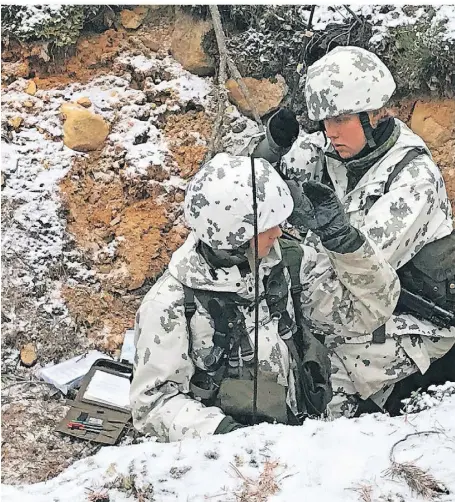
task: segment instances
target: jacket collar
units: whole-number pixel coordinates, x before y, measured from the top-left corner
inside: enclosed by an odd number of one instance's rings
[[[196,249],[199,241],[192,231],[183,245],[173,253],[168,269],[170,274],[180,282],[192,288],[206,290],[232,292],[242,295],[246,295],[246,290],[244,276],[237,265],[215,269],[215,275],[212,268]],[[271,268],[281,262],[281,251],[278,240],[276,241],[268,256],[261,260],[260,265],[260,277],[268,274]],[[253,276],[251,272],[246,275],[247,280]]]
[[[395,166],[406,154],[411,149],[417,147],[424,148],[431,158],[431,154],[422,139],[411,131],[404,123],[397,119],[394,120],[399,128],[399,132],[398,137],[394,145],[381,157],[377,161],[363,176],[351,191],[347,193],[347,172],[345,164],[330,158],[327,159],[327,170],[338,196],[343,202],[347,211],[355,211],[366,201],[367,196],[379,196],[383,195],[385,186],[390,174]]]

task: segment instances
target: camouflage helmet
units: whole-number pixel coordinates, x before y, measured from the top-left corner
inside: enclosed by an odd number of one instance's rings
[[[215,250],[227,250],[236,249],[250,240],[254,235],[251,161],[249,157],[234,156],[221,152],[200,168],[187,186],[185,198],[185,217],[196,237]],[[293,209],[293,201],[288,187],[275,170],[266,160],[257,158],[255,163],[256,190],[258,222],[258,232],[261,233],[282,223],[289,217]]]
[[[305,90],[305,94],[309,118],[316,121],[347,114],[353,114],[380,109],[389,101],[396,87],[394,80],[390,72],[383,62],[373,53],[359,47],[347,46],[335,48],[308,68]]]

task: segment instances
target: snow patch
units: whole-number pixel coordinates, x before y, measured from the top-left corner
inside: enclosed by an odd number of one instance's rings
[[[395,460],[399,462],[412,461],[423,469],[427,469],[450,490],[450,494],[439,497],[440,502],[452,502],[455,491],[454,463],[455,453],[452,442],[455,434],[455,396],[449,396],[433,408],[412,416],[391,418],[381,414],[367,415],[357,419],[340,418],[331,422],[308,420],[300,427],[264,424],[239,430],[227,435],[184,440],[177,443],[163,444],[150,440],[134,445],[104,448],[92,457],[77,462],[54,479],[34,485],[16,487],[3,485],[2,494],[6,502],[45,502],[52,500],[79,502],[87,500],[88,489],[96,489],[112,483],[119,475],[135,477],[137,487],[152,485],[155,499],[161,501],[234,501],[241,490],[242,480],[234,471],[232,464],[245,476],[257,480],[266,461],[278,461],[279,485],[281,489],[272,499],[277,502],[303,499],[324,502],[353,502],[359,500],[359,494],[355,490],[364,485],[371,487],[371,500],[417,502],[421,500],[402,480],[392,480],[385,475],[385,470],[390,466],[389,453],[393,445],[408,434],[431,430],[435,433],[410,438],[395,449]],[[129,500],[118,489],[109,489],[109,495],[112,502]]]
[[[349,5],[350,8],[354,14],[361,16],[372,24],[373,34],[370,43],[375,44],[380,42],[387,34],[389,30],[400,26],[411,26],[423,21],[430,21],[434,27],[440,23],[444,26],[444,38],[449,41],[455,40],[455,12],[453,6],[440,5],[434,7],[434,17],[422,7],[405,5],[401,6],[397,5]],[[341,24],[352,18],[350,13],[341,5],[336,8],[329,6],[317,5],[314,12],[313,24],[312,29],[315,31],[324,31],[330,23]],[[304,8],[300,8],[300,16],[308,23],[310,12]]]

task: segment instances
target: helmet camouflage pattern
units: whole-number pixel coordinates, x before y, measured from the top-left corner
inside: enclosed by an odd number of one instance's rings
[[[349,46],[335,48],[308,68],[305,91],[308,114],[311,120],[320,121],[325,119],[342,115],[377,110],[384,106],[390,99],[396,87],[394,80],[390,72],[383,62],[373,53],[362,48]]]
[[[196,237],[215,250],[225,250],[236,249],[254,237],[252,182],[251,171],[251,161],[249,157],[234,156],[221,152],[200,168],[187,186],[185,198],[185,217]],[[293,209],[293,201],[288,187],[275,170],[266,160],[257,158],[255,162],[256,189],[258,222],[258,232],[261,233],[282,223],[289,217]]]

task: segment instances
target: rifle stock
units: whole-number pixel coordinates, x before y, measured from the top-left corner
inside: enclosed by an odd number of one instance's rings
[[[444,309],[433,302],[407,290],[407,289],[402,288],[398,304],[398,312],[411,314],[419,318],[428,320],[440,327],[446,328],[455,327],[455,313]]]

